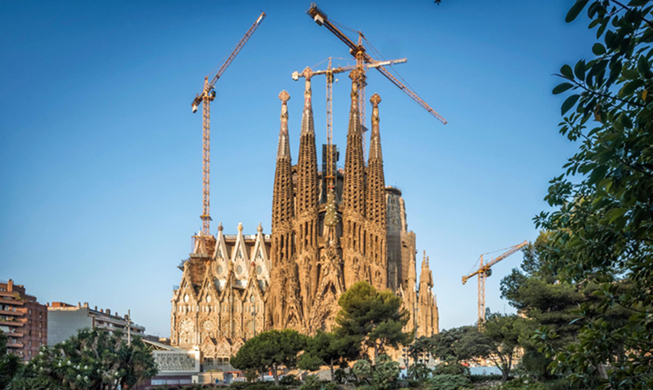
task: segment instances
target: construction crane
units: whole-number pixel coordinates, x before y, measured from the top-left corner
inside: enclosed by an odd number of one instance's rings
[[[263,11],[254,23],[235,47],[230,55],[210,82],[206,75],[203,90],[192,100],[192,113],[197,112],[199,105],[202,104],[203,116],[203,211],[200,217],[202,221],[202,232],[205,236],[210,234],[210,223],[211,219],[210,214],[210,102],[214,100],[216,95],[214,88],[215,84],[233,61],[266,16]]]
[[[365,92],[366,78],[365,74],[366,68],[363,64],[374,64],[379,62],[371,57],[367,52],[362,42],[365,38],[362,32],[358,31],[358,40],[357,44],[348,37],[329,20],[326,14],[313,3],[312,3],[307,13],[319,26],[324,26],[335,35],[349,47],[351,53],[356,60],[358,72],[359,99],[359,108],[361,111],[361,124],[365,129]],[[375,68],[411,98],[435,117],[444,124],[447,124],[446,120],[425,102],[413,91],[405,85],[394,76],[383,66],[379,66]]]
[[[478,269],[470,274],[462,277],[462,284],[465,285],[468,280],[478,274],[478,321],[477,326],[480,328],[485,321],[485,281],[488,276],[491,276],[491,267],[508,257],[522,249],[528,244],[528,240],[521,243],[510,247],[503,253],[486,264],[484,264],[484,254],[481,254],[480,259],[480,264]]]
[[[334,74],[346,72],[356,69],[358,65],[347,66],[343,67],[332,68],[332,58],[329,56],[327,69],[314,71],[309,67],[305,68],[301,73],[296,71],[292,73],[292,79],[296,81],[300,78],[304,78],[310,80],[313,76],[322,75],[326,75],[326,99],[327,137],[326,176],[327,189],[332,191],[335,187],[335,176],[333,160],[332,133],[332,86],[334,79]],[[408,59],[404,58],[403,59],[384,61],[371,64],[365,64],[364,68],[372,68],[389,65],[405,63]]]

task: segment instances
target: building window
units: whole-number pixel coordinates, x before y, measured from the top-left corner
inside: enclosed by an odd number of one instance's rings
[[[31,350],[28,350],[28,356],[32,357],[31,356]]]
[[[41,338],[42,337],[42,333],[40,330],[39,333],[38,337]]]
[[[30,316],[32,314],[32,310],[30,309],[28,311]]]
[[[32,342],[30,339],[28,342],[28,346],[31,347],[32,346]]]
[[[39,320],[39,328],[42,328],[42,324]]]
[[[39,313],[39,319],[42,319],[42,313]]]

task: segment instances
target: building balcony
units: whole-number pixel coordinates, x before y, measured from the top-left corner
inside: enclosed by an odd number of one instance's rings
[[[23,326],[23,322],[17,321],[10,321],[6,319],[0,319],[0,326],[17,326],[21,327]]]
[[[24,334],[22,333],[13,332],[11,333],[7,333],[6,336],[11,339],[12,338],[23,338],[24,336]]]
[[[20,311],[1,310],[0,311],[0,316],[6,315],[7,316],[13,316],[20,317],[24,316],[25,313],[21,311]]]
[[[11,348],[22,349],[24,346],[24,344],[22,343],[7,343],[7,348]]]
[[[10,299],[6,297],[0,297],[0,304],[8,304],[14,306],[20,306],[24,305],[25,302],[22,300],[14,299]]]

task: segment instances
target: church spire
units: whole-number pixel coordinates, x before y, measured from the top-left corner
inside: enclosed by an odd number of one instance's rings
[[[312,70],[308,67],[303,71],[305,80],[304,104],[302,117],[298,163],[298,200],[298,216],[310,211],[312,212],[318,205],[319,190],[316,145],[312,105],[312,97],[311,82]]]
[[[378,225],[379,228],[385,232],[387,222],[386,218],[387,212],[386,192],[384,178],[384,172],[379,125],[379,113],[378,106],[381,101],[379,94],[374,94],[370,100],[373,106],[372,119],[372,132],[370,138],[370,144],[367,179],[366,216],[371,223]]]
[[[317,286],[318,270],[318,212],[319,190],[318,169],[312,103],[312,95],[311,84],[312,70],[307,67],[303,72],[305,80],[304,105],[302,116],[296,183],[297,187],[296,198],[297,205],[296,210],[295,229],[297,261],[300,268],[299,273],[299,286],[304,307],[303,319],[309,318],[310,310]]]
[[[370,101],[373,107],[372,118],[372,131],[370,139],[370,143],[369,160],[378,160],[383,161],[381,144],[380,137],[379,122],[380,122],[378,106],[382,100],[380,96],[376,93],[371,97]]]
[[[357,71],[353,70],[350,74],[352,81],[351,101],[345,161],[343,199],[344,206],[347,211],[357,213],[364,217],[365,184],[364,179],[364,169],[365,171],[362,143],[362,135],[358,102],[358,82],[359,76]]]
[[[282,102],[281,117],[281,122],[277,155],[277,160],[284,158],[286,158],[290,161],[291,160],[289,139],[288,128],[288,112],[287,103],[291,96],[284,90],[279,94],[279,98]]]
[[[273,205],[272,228],[273,234],[280,226],[289,222],[293,215],[293,196],[292,183],[291,160],[288,129],[288,112],[287,103],[291,96],[284,90],[279,95],[280,100],[282,101],[281,120],[274,185],[273,196]]]

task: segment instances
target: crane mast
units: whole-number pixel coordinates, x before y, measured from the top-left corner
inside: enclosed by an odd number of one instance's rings
[[[486,264],[484,264],[484,254],[481,254],[479,268],[470,274],[462,277],[462,284],[464,285],[471,278],[478,275],[478,321],[477,326],[480,328],[485,320],[485,313],[486,309],[485,298],[485,290],[486,278],[491,275],[491,267],[522,249],[529,244],[527,240],[521,243],[510,247],[506,251]]]
[[[210,223],[211,219],[210,214],[210,103],[214,100],[216,95],[214,87],[216,83],[226,70],[256,30],[266,15],[263,11],[254,23],[235,47],[230,55],[212,79],[209,81],[208,76],[205,78],[203,90],[195,96],[192,102],[192,113],[196,112],[200,104],[202,105],[203,117],[203,210],[200,218],[202,221],[202,232],[205,236],[210,234]]]

